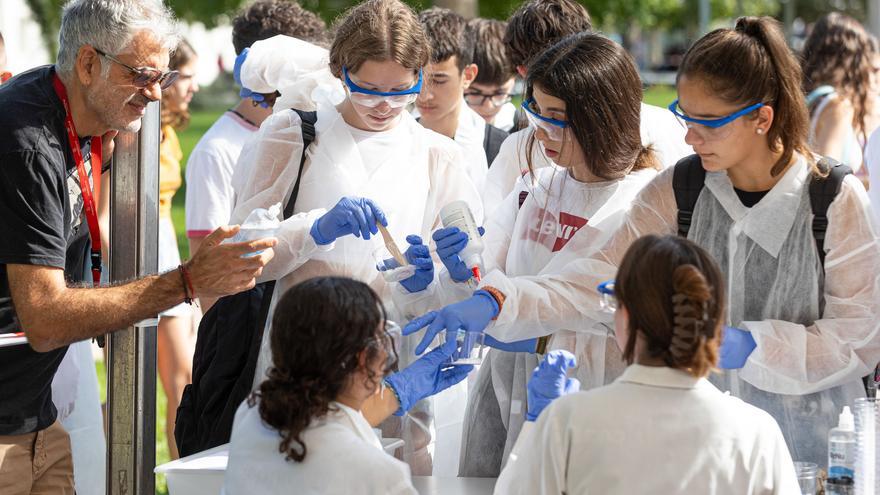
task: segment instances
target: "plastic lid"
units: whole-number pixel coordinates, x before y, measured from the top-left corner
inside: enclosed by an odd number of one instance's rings
[[[854,417],[851,411],[849,406],[844,406],[842,413],[839,416],[839,421],[838,428],[853,431],[854,429]]]

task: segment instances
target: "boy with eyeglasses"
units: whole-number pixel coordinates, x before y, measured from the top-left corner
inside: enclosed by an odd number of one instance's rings
[[[468,161],[465,168],[481,194],[489,161],[483,145],[486,134],[486,124],[482,117],[465,104],[462,96],[476,77],[478,70],[473,61],[473,38],[467,27],[467,21],[460,15],[448,9],[435,7],[421,12],[419,19],[426,32],[431,48],[431,60],[425,70],[425,83],[415,105],[419,121],[425,127],[453,139],[463,148]]]
[[[510,102],[515,83],[515,70],[508,57],[503,41],[507,22],[493,19],[475,18],[467,23],[474,37],[474,51],[473,62],[478,66],[478,74],[464,94],[466,103],[489,124],[506,132],[518,130],[527,123],[521,122],[519,127],[515,125],[516,106]]]

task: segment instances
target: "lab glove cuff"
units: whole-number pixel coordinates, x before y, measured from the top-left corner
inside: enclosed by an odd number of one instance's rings
[[[403,408],[403,403],[399,394],[396,389],[390,381],[386,377],[382,383],[383,387],[391,391],[397,400],[398,405],[398,409],[392,415],[398,416],[402,416],[407,412]]]
[[[480,295],[484,296],[490,300],[492,304],[491,320],[496,319],[502,309],[505,298],[504,294],[496,288],[489,286],[485,286],[473,293],[476,295]]]
[[[323,237],[320,232],[319,225],[320,217],[314,221],[314,222],[310,230],[310,234],[313,239],[318,246],[323,246],[333,243],[334,239],[329,240]]]

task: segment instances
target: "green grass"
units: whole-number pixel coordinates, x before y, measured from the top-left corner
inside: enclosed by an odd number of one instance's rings
[[[651,86],[644,91],[643,101],[646,103],[657,106],[665,109],[672,101],[676,99],[677,95],[675,88],[671,86],[663,86],[660,85],[656,86]]]

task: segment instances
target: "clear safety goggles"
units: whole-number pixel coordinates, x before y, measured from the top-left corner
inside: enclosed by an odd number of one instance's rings
[[[546,134],[549,140],[554,141],[562,141],[565,130],[568,126],[568,122],[547,117],[542,116],[538,107],[534,99],[530,98],[522,102],[521,106],[524,110],[530,124],[534,128],[543,130]]]
[[[596,287],[600,297],[600,308],[603,312],[614,313],[617,309],[617,302],[614,292],[615,280],[611,280],[601,283]]]
[[[421,91],[423,83],[423,75],[420,69],[417,83],[412,87],[403,91],[387,92],[383,92],[362,88],[352,81],[349,75],[347,68],[343,67],[343,72],[349,96],[352,102],[367,107],[376,107],[385,101],[391,108],[397,108],[404,107],[414,102]]]
[[[723,139],[729,136],[733,129],[726,125],[764,106],[764,103],[756,103],[731,114],[726,116],[712,119],[702,119],[690,117],[679,107],[679,100],[675,99],[667,108],[677,117],[680,124],[687,129],[692,131],[703,140],[708,141]]]

